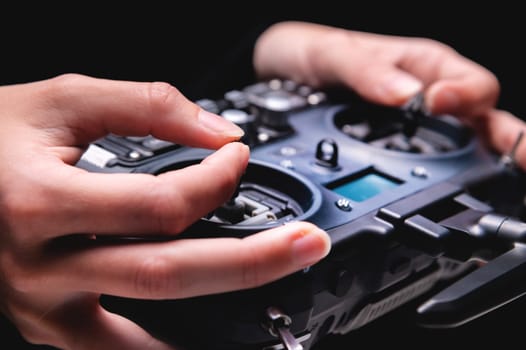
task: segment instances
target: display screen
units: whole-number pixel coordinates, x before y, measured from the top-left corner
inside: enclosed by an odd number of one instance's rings
[[[388,189],[398,186],[402,182],[392,179],[391,179],[378,173],[368,173],[360,177],[350,179],[342,183],[340,181],[336,186],[332,187],[332,190],[340,195],[357,202],[361,202],[379,194]]]

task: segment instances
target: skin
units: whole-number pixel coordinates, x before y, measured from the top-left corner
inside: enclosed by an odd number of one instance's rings
[[[241,130],[217,116],[204,112],[174,87],[167,84],[104,80],[75,74],[67,74],[43,81],[0,87],[0,163],[0,308],[30,343],[51,345],[63,349],[174,349],[170,345],[161,343],[131,321],[106,311],[98,303],[101,294],[154,299],[187,297],[259,286],[315,263],[330,253],[330,239],[324,231],[307,222],[293,223],[243,238],[178,239],[169,241],[109,244],[98,237],[128,235],[148,237],[153,234],[175,237],[189,225],[228,199],[233,192],[248,162],[249,149],[236,141],[243,135]],[[254,56],[255,69],[261,78],[279,77],[292,79],[318,87],[342,84],[379,103],[398,105],[423,89],[429,109],[437,113],[451,113],[473,124],[497,150],[507,151],[515,136],[507,131],[524,128],[524,124],[509,113],[493,109],[499,93],[499,83],[493,74],[445,45],[428,39],[392,37],[296,22],[287,22],[271,26],[257,41]],[[88,144],[109,132],[122,135],[151,135],[173,142],[217,150],[200,164],[156,176],[145,174],[101,174],[89,173],[74,166]],[[525,144],[519,150],[521,165],[526,166]]]

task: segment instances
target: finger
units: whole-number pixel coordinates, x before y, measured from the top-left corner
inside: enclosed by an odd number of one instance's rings
[[[366,55],[357,54],[353,59],[352,62],[346,70],[350,72],[342,76],[345,78],[344,83],[367,100],[376,103],[393,106],[399,106],[424,89],[424,82],[408,72],[398,68],[395,62],[388,61],[384,61],[380,59],[372,59]]]
[[[38,113],[39,120],[46,120],[46,135],[54,135],[58,146],[86,144],[108,133],[123,135],[144,135],[151,134],[159,138],[187,145],[211,148],[217,148],[227,142],[239,139],[243,134],[242,130],[234,124],[217,115],[207,112],[185,98],[183,94],[174,87],[166,83],[158,82],[135,82],[100,79],[74,74],[67,74],[48,80],[35,83],[30,100],[43,105],[42,112],[51,114],[49,118],[44,118]],[[49,108],[51,99],[53,108]],[[69,127],[64,129],[64,124]]]
[[[124,234],[128,235],[154,233],[159,234],[163,233],[170,234],[177,233],[226,201],[232,195],[247,165],[249,156],[248,146],[236,142],[227,144],[206,158],[201,163],[177,170],[165,172],[157,176],[149,174],[110,174],[92,173],[72,167],[67,171],[55,172],[53,168],[39,172],[35,175],[29,174],[24,176],[37,176],[41,190],[23,188],[13,189],[16,194],[12,199],[18,203],[11,206],[21,208],[11,210],[10,219],[20,232],[24,232],[28,239],[35,236],[49,238],[73,233]],[[52,175],[46,176],[46,171],[53,171]],[[26,215],[31,215],[31,220],[26,219]]]
[[[315,42],[323,42],[323,50],[318,49],[315,56],[309,61],[311,69],[307,70],[307,74],[316,78],[304,78],[316,86],[342,84],[354,90],[364,98],[373,102],[389,105],[400,105],[406,101],[424,88],[424,81],[402,66],[402,62],[410,52],[407,48],[415,49],[405,39],[356,31],[334,31],[330,29],[325,29],[326,35]]]
[[[312,224],[301,222],[287,224],[240,239],[232,238],[188,239],[163,242],[139,242],[134,244],[105,246],[72,253],[66,252],[51,263],[39,267],[31,277],[32,289],[38,289],[48,285],[53,285],[62,290],[84,290],[128,297],[155,299],[173,298],[173,299],[254,287],[272,281],[313,264],[328,254],[330,247],[330,239],[326,233]]]
[[[497,110],[495,109],[486,114],[484,118],[481,119],[477,125],[478,129],[482,131],[484,135],[483,138],[486,139],[489,144],[499,152],[503,154],[507,154],[511,152],[519,136],[520,132],[526,133],[526,123],[520,119],[508,112],[503,110]],[[526,170],[526,143],[523,139],[516,148],[515,159],[521,168]]]
[[[469,60],[456,54],[445,58],[441,63],[440,70],[445,73],[437,76],[436,81],[431,83],[426,93],[426,103],[429,110],[435,114],[449,114],[461,117],[476,117],[495,107],[498,98],[500,93],[500,86],[498,80],[491,72]]]
[[[433,113],[449,113],[459,115],[476,115],[494,106],[500,89],[498,81],[491,72],[475,62],[468,59],[444,44],[429,39],[376,36],[375,34],[362,33],[353,43],[356,47],[346,55],[346,63],[339,57],[334,69],[344,68],[341,79],[367,99],[387,105],[400,105],[420,91],[426,90],[426,102]]]

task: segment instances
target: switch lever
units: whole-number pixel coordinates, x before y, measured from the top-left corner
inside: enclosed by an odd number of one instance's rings
[[[292,322],[291,318],[276,307],[269,307],[266,311],[267,321],[264,325],[267,330],[270,334],[274,336],[279,337],[285,350],[303,350],[303,347],[290,331],[290,326]]]
[[[323,167],[334,169],[338,169],[338,156],[339,158],[338,150],[338,146],[336,142],[332,139],[328,138],[324,138],[317,144],[316,151],[316,164]]]

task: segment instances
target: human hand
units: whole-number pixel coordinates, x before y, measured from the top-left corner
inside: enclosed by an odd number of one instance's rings
[[[109,244],[100,237],[165,235],[174,237],[192,223],[223,203],[231,196],[248,162],[248,148],[235,140],[242,136],[242,130],[223,119],[204,111],[186,99],[179,91],[165,83],[144,83],[104,80],[78,75],[64,75],[44,81],[0,87],[0,163],[0,304],[2,312],[12,321],[28,341],[64,349],[173,349],[167,344],[161,343],[131,321],[104,310],[98,302],[101,294],[150,299],[181,298],[257,286],[311,265],[327,254],[330,246],[328,235],[310,223],[292,223],[241,239],[229,238],[192,239]],[[154,176],[150,174],[106,174],[86,172],[75,165],[87,145],[108,133],[142,136],[150,134],[158,138],[191,146],[219,149],[200,164]]]
[[[348,30],[340,28],[304,22],[281,22],[272,26],[259,37],[254,50],[254,64],[257,74],[261,77],[284,77],[316,87],[335,85],[343,85],[353,89],[366,99],[388,105],[401,105],[420,91],[424,91],[427,106],[432,113],[449,113],[460,116],[475,116],[495,106],[500,90],[499,82],[491,72],[473,61],[461,55],[450,47],[440,42],[427,38],[393,36]]]
[[[427,109],[434,114],[452,114],[481,133],[490,146],[500,153],[506,153],[510,151],[518,135],[518,130],[526,130],[526,123],[505,111],[494,109],[500,93],[500,86],[496,77],[490,71],[441,42],[426,38],[392,36],[362,32],[304,22],[281,22],[272,26],[259,37],[254,50],[254,64],[256,72],[261,78],[286,78],[320,88],[335,85],[346,86],[372,102],[388,105],[398,106],[406,102],[418,92],[423,92]],[[526,170],[526,142],[521,143],[516,153],[518,163]]]

